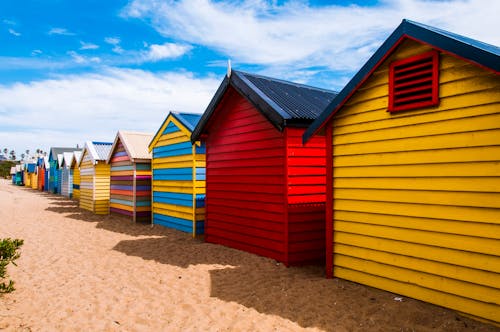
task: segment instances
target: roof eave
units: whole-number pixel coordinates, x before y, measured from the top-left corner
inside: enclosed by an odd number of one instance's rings
[[[405,37],[426,44],[474,63],[482,67],[497,72],[499,71],[500,63],[498,56],[469,44],[432,30],[427,29],[413,22],[404,19],[401,23],[354,76],[320,115],[309,127],[305,132],[303,136],[304,144],[327,123],[343,104],[351,95],[387,57],[392,51]]]

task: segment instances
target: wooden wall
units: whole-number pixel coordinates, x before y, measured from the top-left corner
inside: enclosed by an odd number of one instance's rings
[[[74,162],[71,168],[71,169],[73,173],[73,193],[72,198],[76,200],[79,200],[80,198],[80,170],[77,164],[77,162]]]
[[[136,163],[132,162],[120,140],[118,140],[117,144],[112,153],[112,157],[110,161],[110,173],[111,177],[110,188],[110,212],[128,216],[132,221],[147,222],[151,221],[151,163]]]
[[[335,276],[437,304],[500,323],[500,76],[446,54],[440,53],[439,106],[396,113],[388,113],[388,65],[390,61],[429,51],[430,47],[406,40],[372,75],[355,93],[335,117],[333,123],[333,252],[333,271]]]
[[[195,234],[204,234],[204,222],[205,174],[205,152],[204,147],[190,144],[190,131],[170,114],[165,122],[166,126],[159,139],[153,147],[152,172],[152,182],[153,188],[152,201],[153,223]]]
[[[73,189],[73,182],[72,169],[69,167],[65,166],[61,168],[61,195],[68,197],[72,197]]]
[[[103,161],[99,161],[94,165],[88,151],[85,149],[80,166],[80,207],[91,211],[97,214],[109,214],[110,185],[110,166]]]

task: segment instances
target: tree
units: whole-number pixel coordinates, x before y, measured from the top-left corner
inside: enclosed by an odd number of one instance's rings
[[[4,148],[3,151],[4,154],[7,158],[8,152],[8,148]]]
[[[16,155],[15,150],[11,150],[10,153],[11,158],[10,156],[10,158],[13,160],[16,160]]]
[[[21,159],[24,160],[25,156],[25,155],[23,152],[21,155]]]
[[[3,281],[7,276],[6,266],[10,263],[17,265],[13,262],[20,257],[20,253],[18,251],[23,244],[24,241],[21,239],[14,239],[6,238],[4,239],[0,239],[0,293],[6,293],[10,292],[14,290],[14,282],[10,279],[7,284]]]

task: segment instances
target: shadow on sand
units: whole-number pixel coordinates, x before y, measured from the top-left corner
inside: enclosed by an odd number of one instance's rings
[[[148,224],[135,224],[127,218],[113,215],[99,216],[78,207],[78,203],[67,198],[50,195],[51,202],[48,211],[67,213],[67,217],[80,221],[96,223],[96,227],[108,231],[135,236],[150,236],[150,238],[123,240],[117,243],[113,249],[126,255],[184,268],[197,265],[214,265],[209,271],[210,277],[210,296],[226,302],[234,302],[267,315],[275,315],[294,322],[305,328],[318,328],[325,331],[366,330],[374,331],[447,330],[463,331],[471,329],[484,331],[495,330],[487,325],[457,315],[453,311],[433,306],[427,303],[405,298],[403,302],[394,301],[394,294],[340,279],[325,279],[323,266],[286,267],[273,260],[230,248],[204,242],[199,238],[194,239],[188,234],[156,225],[152,227]]]

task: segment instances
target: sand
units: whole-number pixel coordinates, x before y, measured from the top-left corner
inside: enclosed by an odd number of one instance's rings
[[[157,226],[137,224],[116,216],[97,216],[79,208],[75,202],[62,197],[12,185],[7,180],[0,180],[0,237],[23,238],[25,242],[17,267],[9,266],[10,277],[16,282],[16,290],[12,293],[0,296],[0,328],[9,331],[299,331],[303,330],[318,331],[496,331],[495,327],[463,317],[452,311],[404,297],[401,302],[394,300],[397,295],[339,279],[324,279],[324,268],[316,266],[287,268],[273,260],[221,246],[206,243],[187,234]]]

